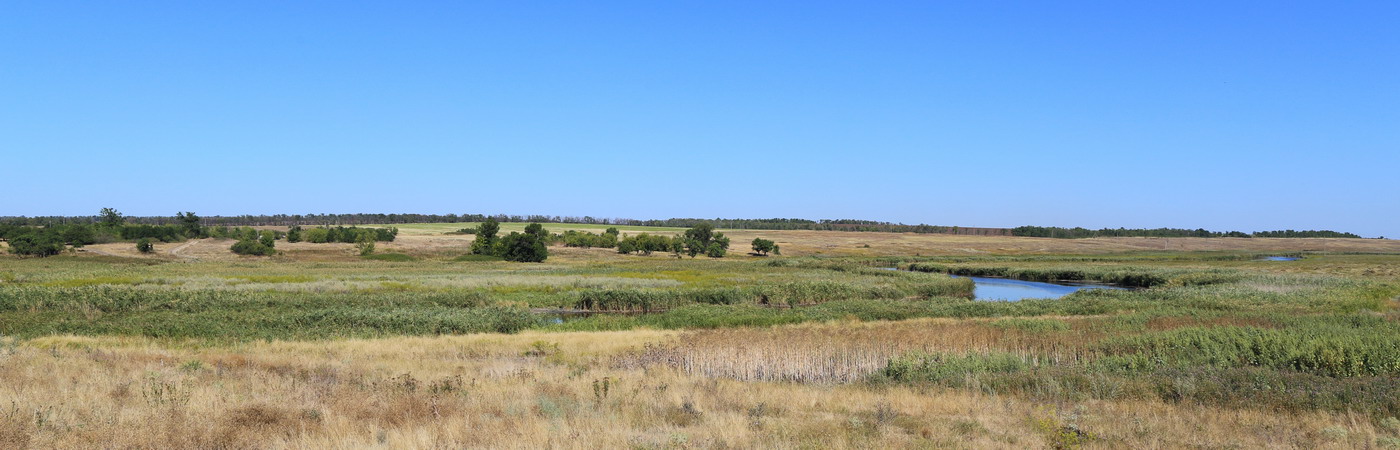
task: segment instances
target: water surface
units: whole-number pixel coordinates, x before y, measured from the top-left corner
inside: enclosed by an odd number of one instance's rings
[[[975,277],[966,277],[951,275],[955,278],[969,278],[975,282],[974,299],[985,301],[1017,301],[1025,299],[1049,299],[1058,298],[1083,289],[1109,289],[1122,290],[1126,288],[1106,285],[1065,282],[1050,283],[1001,278]]]

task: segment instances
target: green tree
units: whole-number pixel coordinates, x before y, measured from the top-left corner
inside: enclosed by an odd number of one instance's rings
[[[270,256],[276,253],[274,248],[263,244],[260,240],[248,239],[244,239],[238,241],[230,247],[231,251],[237,254],[243,255],[266,256]]]
[[[471,247],[471,254],[492,255],[496,254],[496,245],[499,239],[497,235],[499,232],[499,223],[493,218],[487,217],[477,229],[476,237]]]
[[[136,248],[139,252],[144,253],[152,253],[154,250],[153,245],[149,238],[141,238],[136,244]]]
[[[269,248],[273,248],[275,244],[276,232],[269,230],[263,230],[258,233],[259,238],[258,239],[261,244]]]
[[[198,238],[204,235],[201,223],[201,218],[197,216],[194,212],[177,212],[177,219],[184,235],[188,238]]]
[[[91,225],[83,224],[73,224],[63,228],[61,232],[61,239],[65,242],[76,247],[80,247],[84,245],[96,243],[96,235]]]
[[[360,240],[355,245],[359,252],[360,256],[367,256],[373,254],[375,250],[375,240],[371,238],[366,239],[363,235]]]
[[[702,222],[685,231],[683,235],[683,240],[686,254],[693,258],[702,253],[712,257],[723,257],[730,244],[730,240],[721,233],[715,232],[711,224]]]
[[[298,225],[294,225],[289,228],[286,237],[286,241],[289,243],[293,243],[300,242],[302,237],[302,227]]]
[[[774,241],[760,238],[756,238],[752,241],[751,246],[755,253],[766,256],[771,252],[775,251],[777,247]]]
[[[102,208],[99,214],[100,218],[100,224],[106,227],[112,228],[119,227],[124,224],[125,219],[121,213],[112,208]]]
[[[548,256],[548,249],[544,242],[537,234],[513,232],[500,240],[500,251],[499,256],[508,261],[525,262],[543,262]]]
[[[60,237],[54,233],[42,232],[32,232],[10,237],[9,242],[9,251],[19,255],[46,257],[56,255],[64,250],[64,245]]]
[[[549,233],[540,223],[531,223],[525,227],[524,232],[535,236],[544,242],[548,242],[550,237]]]

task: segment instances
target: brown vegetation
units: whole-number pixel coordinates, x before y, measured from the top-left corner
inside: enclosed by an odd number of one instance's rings
[[[1049,448],[1079,442],[1095,447],[1354,447],[1376,442],[1379,431],[1360,417],[1320,413],[1289,415],[1141,401],[1090,401],[1050,405],[1006,396],[910,387],[745,382],[661,368],[613,368],[615,357],[644,345],[674,342],[675,333],[651,331],[501,335],[289,343],[256,343],[233,348],[188,348],[139,339],[54,337],[0,350],[0,443],[7,448],[349,448],[381,445],[396,448],[523,447],[533,448],[702,447],[819,447],[823,448],[970,447]],[[797,326],[783,331],[801,337],[818,331]]]

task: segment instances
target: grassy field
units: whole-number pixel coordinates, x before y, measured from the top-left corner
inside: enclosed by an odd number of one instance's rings
[[[462,260],[472,237],[442,234],[471,224],[400,225],[400,238],[379,247],[389,260],[361,259],[350,244],[278,244],[279,257],[238,257],[227,252],[229,241],[205,240],[159,245],[151,256],[111,243],[44,259],[0,258],[0,448],[122,448],[757,447],[1014,447],[1021,448],[1126,447],[1400,447],[1400,250],[1393,241],[1332,239],[1039,239],[873,233],[728,231],[738,247],[756,235],[780,241],[783,257],[734,256],[721,259],[620,255],[608,249],[552,248],[548,263],[534,264]],[[946,274],[1097,281],[1137,286],[1132,290],[1088,290],[1055,300],[992,302],[971,300],[972,283]],[[1258,262],[1259,255],[1302,254],[1293,262]],[[560,310],[594,314],[559,322]]]

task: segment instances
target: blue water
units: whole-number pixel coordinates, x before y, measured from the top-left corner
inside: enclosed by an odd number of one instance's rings
[[[1267,261],[1296,261],[1302,258],[1297,257],[1277,256],[1267,256],[1261,259]]]
[[[999,278],[952,276],[956,278],[970,278],[975,282],[974,296],[975,300],[992,301],[1017,301],[1025,299],[1048,299],[1059,298],[1082,289],[1110,289],[1121,290],[1125,288],[1112,286],[1076,283],[1051,283]]]

